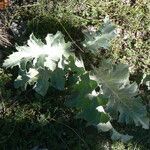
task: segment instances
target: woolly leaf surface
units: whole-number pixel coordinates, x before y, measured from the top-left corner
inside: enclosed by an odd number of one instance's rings
[[[110,41],[114,38],[116,34],[115,31],[115,27],[116,29],[115,25],[108,20],[110,19],[105,19],[104,23],[103,24],[99,29],[99,30],[95,32],[96,31],[88,31],[84,33],[85,35],[85,39],[83,43],[82,43],[84,47],[91,51],[91,52],[95,53],[101,48],[108,49],[110,45]]]
[[[138,91],[138,87],[136,83],[131,83],[130,85],[129,77],[129,73],[128,66],[126,65],[121,64],[113,65],[111,62],[107,61],[103,61],[103,62],[99,68],[94,68],[94,72],[93,70],[91,78],[96,80],[97,82],[101,87],[103,95],[107,97],[109,99],[108,102],[106,110],[110,113],[112,117],[118,119],[119,122],[123,122],[128,124],[135,123],[136,126],[142,125],[143,128],[148,129],[149,127],[149,119],[147,115],[146,107],[142,104],[141,99],[138,95],[139,89]],[[119,112],[119,116],[118,118],[118,114]]]

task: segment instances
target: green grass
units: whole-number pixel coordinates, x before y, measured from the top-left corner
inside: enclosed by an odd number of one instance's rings
[[[44,98],[38,95],[28,87],[27,91],[22,92],[19,90],[14,89],[13,84],[16,74],[16,68],[13,70],[6,71],[2,70],[0,72],[0,128],[1,126],[0,135],[0,149],[5,150],[15,150],[17,149],[22,150],[31,149],[36,146],[37,146],[54,150],[85,150],[89,149],[92,150],[105,150],[109,149],[116,150],[150,150],[150,130],[145,130],[131,126],[126,126],[122,124],[114,123],[114,126],[121,132],[135,135],[132,141],[128,143],[116,142],[111,142],[109,133],[98,133],[94,127],[87,127],[85,121],[74,119],[76,110],[67,108],[64,104],[66,92],[60,92],[54,89],[50,89],[50,91]],[[73,0],[47,1],[41,0],[40,5],[30,6],[24,6],[19,8],[11,15],[7,21],[7,25],[9,25],[13,19],[24,19],[27,23],[26,32],[21,37],[16,39],[16,42],[20,44],[24,43],[30,34],[30,33],[34,32],[36,36],[43,38],[48,33],[56,33],[57,30],[61,31],[65,36],[67,41],[68,40],[75,42],[78,46],[74,45],[76,51],[81,53],[78,47],[80,42],[83,38],[81,31],[92,25],[93,26],[98,27],[105,15],[109,15],[110,19],[114,22],[121,31],[120,36],[115,39],[112,43],[111,50],[108,50],[106,55],[98,56],[98,58],[105,57],[113,58],[114,60],[129,64],[132,68],[131,70],[134,75],[134,80],[138,80],[137,78],[140,72],[150,73],[149,65],[150,63],[149,41],[148,37],[149,33],[149,15],[148,0],[137,0],[135,4],[131,6],[131,4],[125,4],[119,0],[105,0],[101,1],[95,0]],[[93,63],[93,57],[89,58],[88,54],[86,54],[87,58],[85,58],[88,64]],[[4,49],[3,51],[6,56],[14,49]],[[148,97],[149,93],[147,91],[147,100],[143,103],[149,103]],[[123,38],[127,35],[127,39]]]

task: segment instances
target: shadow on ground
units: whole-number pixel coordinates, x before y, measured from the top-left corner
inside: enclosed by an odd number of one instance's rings
[[[21,94],[18,98],[14,96],[8,100],[3,100],[1,104],[0,125],[0,150],[17,150],[15,149],[23,150],[36,148],[39,150],[46,148],[49,150],[102,150],[110,149],[115,150],[123,150],[127,149],[130,150],[137,149],[142,150],[146,150],[150,149],[150,130],[144,130],[140,128],[136,128],[133,126],[126,126],[118,123],[114,123],[115,128],[119,131],[134,136],[133,140],[129,143],[115,142],[110,141],[110,133],[98,133],[94,127],[90,126],[86,127],[86,122],[82,120],[78,120],[74,119],[75,115],[75,110],[67,108],[64,104],[64,93],[51,89],[51,92],[44,98],[36,94],[31,90],[27,92]]]

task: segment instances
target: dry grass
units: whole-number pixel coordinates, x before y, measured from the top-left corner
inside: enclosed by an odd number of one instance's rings
[[[0,46],[6,47],[11,45],[10,38],[11,40],[11,36],[8,34],[7,29],[3,28],[5,27],[0,27]]]

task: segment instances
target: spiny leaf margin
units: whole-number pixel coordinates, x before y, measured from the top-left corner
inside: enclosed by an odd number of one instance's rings
[[[107,97],[108,99],[106,110],[112,117],[118,119],[119,122],[123,122],[127,124],[130,124],[135,123],[136,126],[143,125],[141,126],[145,129],[149,129],[149,119],[147,115],[146,107],[142,104],[142,100],[138,95],[139,90],[137,84],[135,83],[131,83],[130,85],[129,76],[129,70],[127,65],[121,64],[114,64],[113,65],[111,61],[103,61],[100,67],[98,68],[94,68],[91,72],[91,79],[95,80],[101,88],[103,95]],[[118,116],[118,112],[119,114],[119,119]]]
[[[36,92],[43,96],[46,94],[49,87],[51,85],[57,89],[62,90],[64,90],[65,84],[65,75],[64,68],[67,63],[68,65],[68,58],[74,55],[69,51],[71,44],[70,42],[65,43],[64,37],[62,33],[58,31],[55,35],[49,34],[45,37],[46,44],[41,41],[41,40],[36,38],[33,34],[30,35],[30,39],[27,41],[27,45],[23,46],[18,46],[16,47],[17,51],[12,54],[4,61],[3,66],[4,67],[9,68],[9,67],[13,68],[15,66],[19,66],[19,74],[16,80],[15,81],[15,87],[17,88],[21,87],[24,90],[26,90],[27,85],[34,85],[33,88]],[[56,72],[60,74],[56,78]],[[54,82],[54,80],[59,80],[59,82]]]

